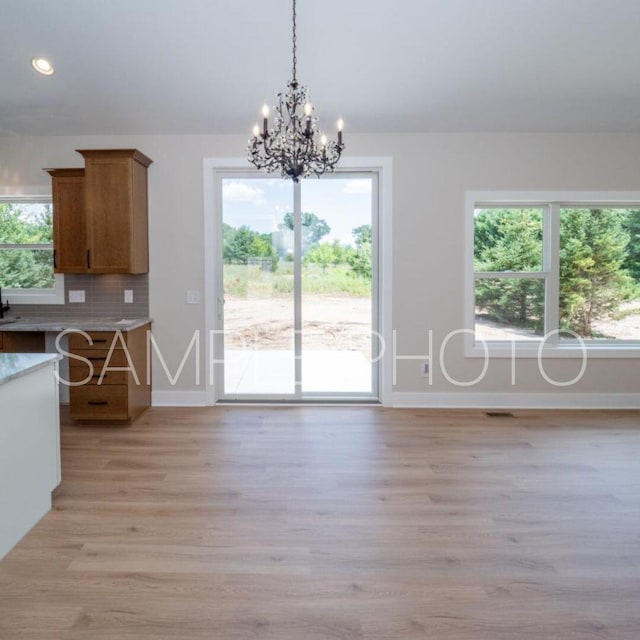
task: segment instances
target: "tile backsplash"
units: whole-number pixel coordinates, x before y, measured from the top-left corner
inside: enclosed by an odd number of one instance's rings
[[[66,274],[65,279],[65,305],[13,305],[6,317],[16,317],[53,320],[68,319],[137,318],[149,316],[148,274],[135,275],[119,274],[93,275],[80,275]],[[69,291],[85,291],[85,303],[69,303]],[[124,303],[124,290],[133,290],[133,303]]]

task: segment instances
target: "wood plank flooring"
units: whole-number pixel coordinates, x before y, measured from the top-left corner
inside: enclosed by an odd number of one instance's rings
[[[206,408],[202,409],[152,409],[131,427],[76,427],[63,418],[63,482],[55,495],[54,508],[0,564],[0,640],[7,640],[545,640],[640,639],[640,414],[636,412],[516,412],[511,419],[472,411],[391,410],[373,407]]]

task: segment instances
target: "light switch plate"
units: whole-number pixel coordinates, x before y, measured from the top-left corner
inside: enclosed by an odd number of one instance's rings
[[[133,303],[133,290],[124,290],[124,303]]]
[[[69,290],[69,303],[85,303],[85,290]]]
[[[200,304],[200,291],[194,290],[189,290],[188,289],[186,298],[187,304]]]

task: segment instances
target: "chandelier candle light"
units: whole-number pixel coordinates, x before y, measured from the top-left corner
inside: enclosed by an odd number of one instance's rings
[[[334,171],[344,148],[343,135],[344,121],[340,118],[337,124],[337,141],[328,141],[326,136],[317,130],[317,119],[313,114],[314,108],[309,99],[309,93],[305,87],[298,84],[296,74],[297,61],[296,10],[296,0],[293,0],[293,24],[292,35],[293,55],[292,78],[289,82],[286,94],[277,93],[278,103],[275,109],[274,126],[269,129],[269,108],[266,103],[262,108],[263,123],[262,130],[256,123],[248,147],[248,158],[250,163],[260,170],[264,170],[270,173],[280,171],[283,178],[290,178],[297,183],[300,177],[306,177],[312,174],[319,176],[326,172]]]

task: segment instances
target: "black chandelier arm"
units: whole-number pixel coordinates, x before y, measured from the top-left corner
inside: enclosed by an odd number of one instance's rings
[[[249,160],[257,169],[272,172],[280,170],[282,176],[290,178],[297,182],[301,176],[305,177],[314,174],[318,177],[324,173],[334,171],[343,151],[344,145],[332,141],[321,147],[317,147],[312,137],[308,137],[299,128],[292,131],[278,131],[273,129],[265,136],[261,134],[249,141]]]

